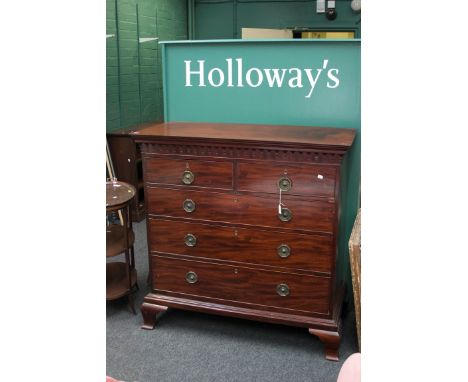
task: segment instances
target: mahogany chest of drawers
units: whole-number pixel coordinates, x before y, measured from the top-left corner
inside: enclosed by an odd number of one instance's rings
[[[152,291],[145,297],[141,308],[145,329],[154,329],[156,315],[169,307],[309,328],[310,333],[318,336],[325,345],[327,359],[337,360],[340,340],[340,316],[344,290],[336,278],[336,264],[339,215],[341,161],[354,140],[355,130],[346,129],[288,126],[172,122],[146,125],[132,136],[141,148],[146,199],[149,264]]]

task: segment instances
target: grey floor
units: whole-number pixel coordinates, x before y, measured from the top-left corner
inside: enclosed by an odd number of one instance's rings
[[[357,351],[357,347],[353,314],[349,313],[344,317],[343,328],[343,337],[340,349],[340,362],[325,361],[324,348],[318,338],[309,335],[307,329],[262,323],[239,319],[222,317],[192,312],[169,310],[161,316],[155,329],[150,331],[140,329],[142,319],[139,310],[135,316],[127,310],[126,300],[107,302],[107,375],[128,382],[203,381],[315,381],[319,382],[336,381],[340,368],[346,357]],[[140,290],[135,294],[135,308],[139,306],[145,294],[149,292],[146,280],[148,269],[146,235],[146,225],[144,221],[133,225],[136,236],[135,252]]]

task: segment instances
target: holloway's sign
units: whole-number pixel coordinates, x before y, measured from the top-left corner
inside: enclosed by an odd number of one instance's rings
[[[207,41],[178,41],[162,43],[164,121],[182,121],[298,125],[359,128],[360,122],[360,42],[352,40],[332,40],[294,39],[274,41],[239,40],[228,41],[223,40]]]
[[[280,88],[285,87],[301,89],[304,88],[305,98],[310,98],[316,86],[319,82],[328,88],[333,89],[338,88],[340,84],[339,69],[329,66],[329,59],[323,59],[322,66],[317,68],[309,68],[301,69],[297,67],[283,68],[271,68],[245,67],[242,58],[225,58],[226,64],[221,67],[215,67],[208,70],[205,67],[205,60],[197,60],[196,63],[191,60],[184,60],[185,64],[185,87],[190,87],[194,86],[203,87],[209,86],[214,87],[242,87],[247,86],[252,88],[256,88],[263,85],[271,88],[276,87]]]

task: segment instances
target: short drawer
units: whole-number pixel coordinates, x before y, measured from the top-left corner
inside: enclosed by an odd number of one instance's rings
[[[221,222],[288,229],[298,229],[323,232],[333,232],[335,204],[322,200],[303,200],[287,196],[283,198],[285,207],[282,212],[290,211],[286,221],[281,220],[278,213],[278,197],[248,195],[244,194],[240,195],[228,193],[217,193],[213,192],[162,188],[154,187],[146,187],[145,192],[147,199],[148,214]]]
[[[327,314],[330,289],[330,279],[326,277],[313,276],[271,271],[246,267],[214,264],[205,262],[182,260],[162,256],[152,255],[153,290],[160,293],[171,292],[195,296],[267,306],[290,310]]]
[[[278,194],[281,186],[282,192],[294,195],[312,195],[328,197],[334,197],[335,193],[335,185],[336,171],[335,167],[330,166],[310,165],[282,164],[259,164],[240,162],[238,164],[238,187],[239,191],[261,192]]]
[[[229,190],[233,189],[233,164],[229,161],[206,161],[190,159],[185,160],[144,157],[145,181],[151,183],[169,185],[195,186]]]
[[[149,247],[150,251],[213,259],[297,269],[327,273],[331,272],[333,257],[333,236],[266,231],[253,228],[251,229],[203,224],[196,223],[148,218]]]

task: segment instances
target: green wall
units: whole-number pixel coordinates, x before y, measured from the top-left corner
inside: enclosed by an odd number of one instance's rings
[[[107,131],[112,131],[122,127],[127,127],[143,122],[163,119],[163,109],[160,46],[157,41],[187,39],[187,0],[107,0],[106,11],[106,41],[107,45],[106,64],[107,71],[106,86],[106,98],[107,104],[106,127]],[[150,40],[156,37],[160,40]]]
[[[194,32],[194,39],[224,39],[241,38],[241,27],[256,28],[294,28],[341,29],[356,30],[356,37],[360,39],[360,15],[353,12],[350,6],[350,0],[340,0],[336,1],[337,18],[332,21],[327,20],[325,14],[316,14],[316,0],[193,0],[194,19],[192,28]]]

